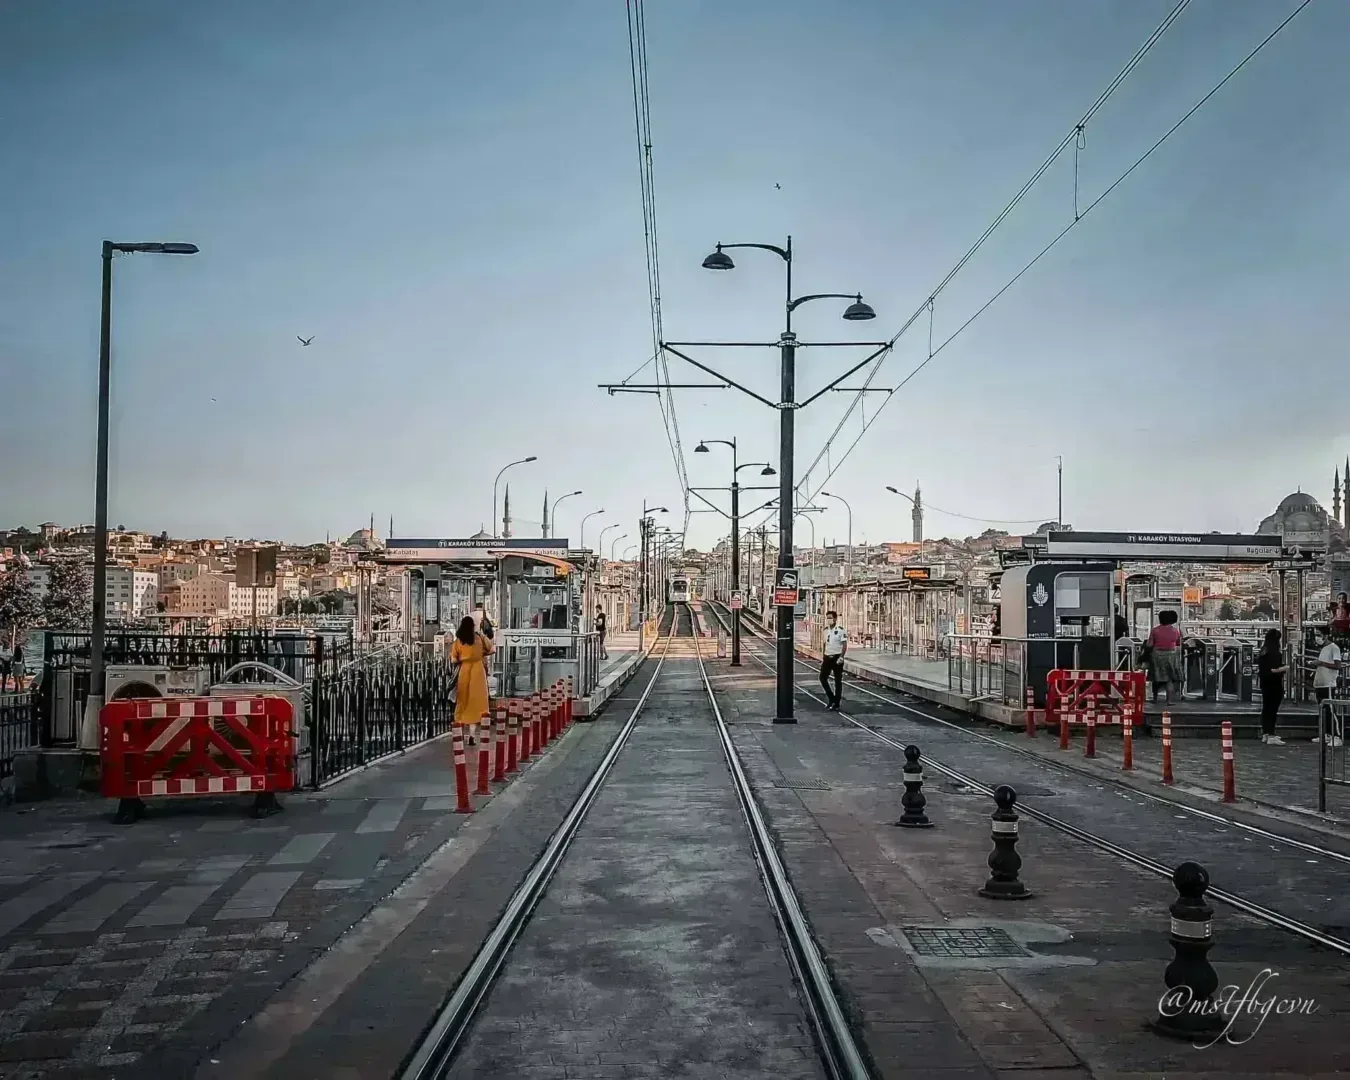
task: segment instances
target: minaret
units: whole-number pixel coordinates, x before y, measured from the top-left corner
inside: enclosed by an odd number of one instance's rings
[[[916,487],[913,501],[912,518],[913,534],[912,539],[914,543],[922,543],[924,538],[923,531],[923,514],[920,488],[916,481]]]
[[[389,533],[388,535],[391,539],[394,535],[394,521],[392,513],[390,516],[389,529]]]
[[[542,516],[542,538],[546,539],[549,538],[549,507],[548,492],[546,488],[544,494]]]
[[[1337,467],[1333,482],[1333,507],[1332,514],[1333,518],[1339,525],[1342,521],[1341,504],[1341,485],[1339,467]],[[1350,485],[1350,476],[1347,476],[1347,484]],[[1350,491],[1346,494],[1350,495]]]
[[[1344,517],[1341,522],[1347,530],[1350,531],[1350,456],[1348,456],[1345,463],[1345,467],[1342,474],[1345,479],[1345,485],[1346,489],[1343,504]]]
[[[510,493],[509,482],[505,490],[505,495],[503,513],[503,530],[502,535],[505,540],[511,538]]]

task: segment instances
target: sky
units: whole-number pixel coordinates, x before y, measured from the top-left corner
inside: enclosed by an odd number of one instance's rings
[[[583,489],[560,508],[556,534],[588,542],[633,544],[643,499],[681,529],[682,492],[655,397],[602,391],[652,355],[627,25],[621,3],[302,0],[190,4],[167,0],[16,0],[0,8],[0,502],[0,526],[93,520],[100,241],[192,241],[198,256],[121,256],[114,262],[111,524],[181,535],[321,540],[375,522],[379,535],[462,537],[490,524],[497,470],[518,457],[539,458],[508,471],[516,535],[536,534],[543,497]],[[928,536],[1026,530],[1057,515],[1057,458],[1063,456],[1063,519],[1079,529],[1248,530],[1299,486],[1330,506],[1332,470],[1350,451],[1344,396],[1350,157],[1350,3],[1318,0],[897,394],[824,487],[833,494],[799,539],[908,540],[909,504],[885,489],[922,487]],[[714,242],[793,243],[796,292],[861,292],[879,318],[848,324],[830,299],[799,308],[794,327],[802,341],[884,341],[901,328],[1173,6],[1174,0],[679,0],[646,0],[653,164],[666,340],[763,342],[770,348],[685,350],[770,398],[776,397],[784,270],[773,254],[742,250],[729,274],[700,268]],[[1097,197],[1298,4],[1296,0],[1195,0],[1089,125],[1076,161],[1080,208]],[[1063,156],[933,304],[932,341],[944,342],[1074,216],[1074,153]],[[692,453],[699,439],[737,439],[741,462],[778,461],[778,413],[732,389],[675,394],[690,484],[727,486],[729,452]],[[832,392],[796,414],[798,474],[814,460],[852,397]],[[867,353],[844,347],[799,352],[798,398],[811,394]],[[929,354],[926,314],[899,341],[872,385],[893,387]],[[688,543],[706,549],[729,525],[711,512],[690,518]],[[713,381],[672,358],[672,381]],[[855,415],[829,462],[836,465],[859,427]]]

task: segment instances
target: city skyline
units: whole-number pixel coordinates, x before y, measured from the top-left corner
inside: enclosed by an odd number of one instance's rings
[[[489,524],[492,474],[515,456],[541,457],[512,475],[514,507],[538,507],[544,489],[588,492],[563,509],[562,534],[601,505],[612,512],[593,524],[635,519],[642,499],[682,507],[665,433],[650,397],[606,397],[595,384],[621,380],[651,354],[624,21],[607,8],[459,11],[430,6],[403,20],[353,4],[331,4],[328,19],[250,1],[208,11],[143,0],[77,19],[48,4],[0,12],[0,36],[15,43],[0,88],[31,103],[0,150],[0,196],[22,209],[0,261],[6,388],[0,417],[0,510],[11,521],[92,519],[98,241],[182,240],[202,247],[194,259],[119,258],[113,327],[112,520],[157,522],[174,534],[318,536],[392,513],[405,534],[468,535]],[[1056,517],[1056,455],[1065,456],[1064,517],[1079,528],[1248,531],[1292,489],[1321,490],[1350,445],[1334,396],[1314,392],[1333,378],[1344,332],[1338,290],[1350,258],[1332,223],[1348,218],[1335,43],[1350,32],[1350,8],[1316,4],[893,401],[828,488],[852,503],[854,540],[907,537],[910,508],[884,490],[922,482],[928,534],[977,535],[985,525],[946,516],[939,506],[1014,532]],[[698,264],[716,242],[794,242],[802,288],[863,291],[879,319],[856,332],[826,309],[802,312],[802,337],[864,340],[896,330],[1172,5],[959,4],[899,11],[872,3],[841,11],[752,0],[733,8],[650,12],[648,31],[667,337],[773,341],[779,324],[779,268],[746,252],[733,274],[707,274]],[[1194,4],[1089,128],[1078,157],[1083,198],[1094,198],[1292,9],[1293,3]],[[944,340],[1072,217],[1072,162],[1061,162],[935,307],[934,341]],[[698,439],[738,437],[749,460],[777,458],[776,417],[729,392],[681,394],[678,411],[691,484],[726,484],[726,463],[688,454]],[[843,412],[845,395],[831,395],[799,415],[799,474]],[[925,354],[927,324],[903,338],[877,383],[894,386]],[[759,390],[776,383],[772,351],[730,360],[734,372]],[[1298,409],[1269,406],[1286,356],[1299,356]],[[841,367],[805,350],[799,382],[810,393]],[[707,549],[726,523],[694,516],[690,544]],[[829,503],[817,532],[846,536],[844,507]],[[782,74],[777,55],[812,56]]]

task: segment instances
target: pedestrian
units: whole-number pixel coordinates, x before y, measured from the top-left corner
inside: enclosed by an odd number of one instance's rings
[[[458,628],[451,649],[451,661],[457,665],[456,694],[454,724],[464,729],[470,745],[475,745],[477,725],[489,709],[489,699],[485,660],[494,650],[491,641],[475,630],[473,617],[465,615]]]
[[[1324,703],[1330,700],[1338,684],[1341,667],[1344,657],[1341,649],[1332,636],[1332,628],[1328,626],[1322,630],[1323,643],[1316,661],[1313,682],[1315,695],[1320,712]],[[1341,746],[1342,740],[1336,714],[1329,708],[1330,717],[1323,738],[1328,745]]]
[[[1350,644],[1350,600],[1345,592],[1340,592],[1337,597],[1337,601],[1332,605],[1330,633],[1339,645],[1345,646]]]
[[[1285,745],[1275,733],[1278,711],[1284,696],[1284,677],[1287,671],[1281,647],[1281,633],[1278,629],[1272,628],[1267,631],[1262,648],[1257,658],[1258,676],[1262,699],[1261,721],[1262,725],[1262,742],[1268,745]]]
[[[599,637],[599,645],[600,655],[602,659],[608,659],[608,654],[606,648],[606,643],[607,621],[606,616],[601,606],[597,605],[594,623],[595,629]]]
[[[25,659],[22,644],[16,641],[9,661],[9,670],[12,675],[16,692],[22,690],[25,673]],[[1,684],[0,689],[4,689]]]
[[[847,632],[837,624],[837,613],[832,610],[827,613],[827,626],[824,633],[822,666],[820,672],[820,679],[827,696],[827,709],[837,712],[840,708],[842,691],[843,662],[847,649]],[[833,691],[830,685],[831,675],[834,680]]]
[[[1173,687],[1180,694],[1181,671],[1180,656],[1182,636],[1177,624],[1178,618],[1176,611],[1166,610],[1160,613],[1158,624],[1152,628],[1146,643],[1151,661],[1152,701],[1157,702],[1159,688],[1165,689],[1167,705],[1173,704]]]

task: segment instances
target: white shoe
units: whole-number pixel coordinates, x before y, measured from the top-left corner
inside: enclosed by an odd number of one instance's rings
[[[1285,745],[1284,741],[1277,736],[1273,735],[1263,738],[1267,745],[1271,745],[1280,746]]]
[[[1342,738],[1335,736],[1328,736],[1328,744],[1333,747],[1340,747],[1342,744]]]

